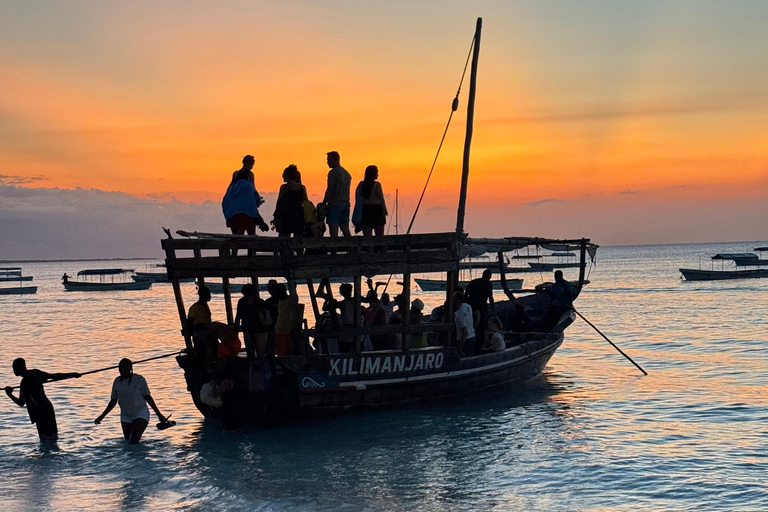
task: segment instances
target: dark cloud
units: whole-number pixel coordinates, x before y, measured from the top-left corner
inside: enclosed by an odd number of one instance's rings
[[[192,231],[223,232],[227,231],[219,202],[207,201],[201,204],[170,200],[141,199],[126,193],[89,189],[47,189],[0,186],[0,241],[0,259],[112,258],[123,257],[161,257],[160,240],[163,236],[161,226]],[[266,203],[267,211],[275,203]]]
[[[12,175],[0,174],[0,185],[22,185],[40,181],[46,179],[46,176],[40,175],[23,176],[19,175]]]
[[[531,202],[525,203],[526,206],[539,206],[547,204],[563,203],[565,201],[561,200],[552,198],[546,198],[548,199],[544,199]]]

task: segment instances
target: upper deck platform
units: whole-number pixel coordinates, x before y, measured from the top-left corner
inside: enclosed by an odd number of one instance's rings
[[[289,238],[184,232],[178,231],[183,238],[168,238],[161,241],[166,254],[166,263],[169,280],[199,277],[220,277],[224,278],[247,277],[282,277],[291,280],[451,271],[458,270],[462,242],[466,237],[453,232],[403,235],[390,235],[381,237]]]

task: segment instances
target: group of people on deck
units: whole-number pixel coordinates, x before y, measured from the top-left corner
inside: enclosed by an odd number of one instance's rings
[[[382,187],[378,179],[379,172],[376,165],[366,166],[363,179],[356,188],[354,210],[350,201],[351,174],[340,163],[340,154],[332,150],[326,154],[329,169],[326,189],[322,202],[316,206],[310,201],[306,187],[302,182],[301,173],[296,165],[292,164],[285,168],[282,175],[283,183],[279,190],[272,219],[270,224],[280,237],[322,237],[327,229],[331,237],[339,237],[339,230],[345,236],[351,236],[349,224],[351,220],[356,233],[362,232],[364,236],[383,235],[388,213]],[[266,233],[270,228],[258,210],[265,202],[256,189],[253,171],[255,160],[252,155],[246,155],[242,160],[242,167],[233,173],[232,178],[222,201],[222,207],[227,226],[233,233],[255,235],[257,227]]]

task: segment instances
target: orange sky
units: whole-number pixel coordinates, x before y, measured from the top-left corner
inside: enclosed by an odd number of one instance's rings
[[[66,8],[57,4],[11,5],[0,23],[0,141],[0,182],[28,187],[93,188],[126,192],[142,198],[219,201],[232,173],[245,153],[256,155],[257,188],[264,194],[277,190],[283,167],[296,162],[312,197],[322,196],[325,180],[325,151],[337,150],[356,181],[367,164],[378,164],[385,193],[393,195],[397,187],[405,203],[415,204],[435,154],[478,15],[484,16],[469,206],[502,208],[545,200],[580,201],[598,197],[607,204],[619,204],[632,195],[668,203],[768,197],[768,77],[763,54],[768,38],[759,20],[767,19],[768,7],[760,2],[697,2],[695,11],[670,3],[615,2],[575,4],[492,2],[428,12],[407,3],[333,2],[321,6],[310,2],[234,2],[224,7],[195,2],[143,3],[120,6],[85,1]],[[459,188],[467,84],[428,194],[428,204],[454,208]]]

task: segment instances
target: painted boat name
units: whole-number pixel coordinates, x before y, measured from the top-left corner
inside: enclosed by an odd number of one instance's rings
[[[333,376],[368,375],[411,371],[418,370],[431,370],[441,368],[444,362],[444,355],[441,351],[436,354],[430,352],[417,354],[387,356],[361,357],[358,365],[354,358],[336,358],[330,360],[331,368],[328,375]]]

